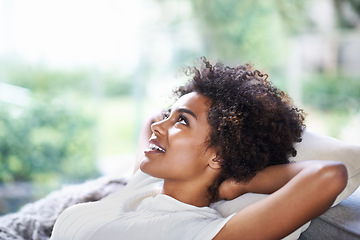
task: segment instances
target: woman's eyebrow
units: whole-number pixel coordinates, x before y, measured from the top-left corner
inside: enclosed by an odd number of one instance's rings
[[[197,117],[195,113],[188,109],[184,108],[178,108],[180,109],[175,109],[176,112],[183,113],[187,113],[191,115],[192,116],[197,120]],[[168,111],[169,112],[173,111],[172,110],[171,107]]]
[[[197,117],[195,113],[188,109],[182,108],[181,108],[177,110],[179,111],[177,112],[183,113],[187,113],[191,115],[197,120]]]

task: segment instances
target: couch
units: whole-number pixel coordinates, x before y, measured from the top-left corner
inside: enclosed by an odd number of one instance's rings
[[[311,221],[309,228],[303,232],[300,236],[300,240],[343,240],[360,240],[360,188],[358,188],[353,194],[341,202],[336,206],[330,209],[322,215],[315,219]]]

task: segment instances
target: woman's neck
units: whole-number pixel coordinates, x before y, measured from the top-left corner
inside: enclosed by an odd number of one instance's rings
[[[210,198],[207,186],[199,185],[193,182],[189,182],[185,183],[184,182],[180,183],[168,180],[164,180],[164,185],[161,193],[172,197],[184,203],[192,205],[199,207],[205,207],[210,205]]]

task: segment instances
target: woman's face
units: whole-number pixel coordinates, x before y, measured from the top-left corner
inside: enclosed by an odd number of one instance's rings
[[[210,105],[209,99],[199,93],[193,92],[183,96],[176,101],[163,120],[153,124],[151,127],[153,133],[149,141],[149,147],[144,151],[145,157],[141,164],[141,170],[146,173],[155,177],[172,180],[191,180],[198,177],[207,169],[211,160],[216,157],[215,151],[207,146],[205,142],[209,135],[210,126],[207,119]]]

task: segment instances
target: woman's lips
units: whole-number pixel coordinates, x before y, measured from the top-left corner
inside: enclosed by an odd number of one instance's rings
[[[149,146],[149,147],[151,150],[165,152],[165,150],[164,149],[160,147],[155,144],[150,143]]]
[[[148,151],[148,153],[153,152],[164,153],[167,151],[154,139],[150,139],[149,143],[149,147],[143,152],[147,153]]]

